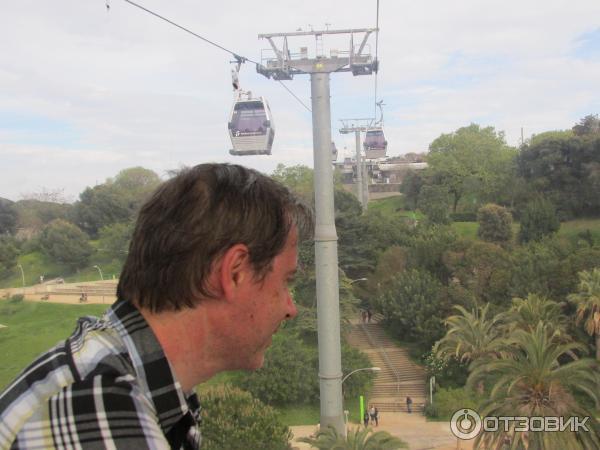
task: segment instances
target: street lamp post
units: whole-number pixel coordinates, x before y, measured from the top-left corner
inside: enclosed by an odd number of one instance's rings
[[[355,373],[360,371],[364,371],[369,370],[367,371],[372,371],[376,372],[381,371],[381,368],[376,366],[373,367],[363,368],[361,368],[357,369],[349,373],[342,379],[342,383],[350,376]]]
[[[21,264],[19,264],[16,266],[20,269],[22,277],[22,286],[25,287],[25,277],[23,268]]]
[[[342,378],[342,387],[345,380],[355,373],[361,371],[371,371],[376,372],[381,371],[381,367],[373,366],[375,367],[360,368],[353,371],[352,371]],[[348,412],[344,410],[345,416],[345,422],[346,434],[347,434]],[[362,407],[363,409],[362,402],[362,397],[361,400],[361,415],[362,413]]]
[[[101,279],[102,281],[103,279],[103,274],[101,268],[97,265],[92,266],[97,269],[100,275]]]

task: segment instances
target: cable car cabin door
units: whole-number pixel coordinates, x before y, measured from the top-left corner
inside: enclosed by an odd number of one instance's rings
[[[229,152],[233,155],[243,156],[248,155],[270,155],[275,132],[270,111],[268,104],[264,97],[250,99],[239,99],[235,102],[231,111],[229,123],[228,122],[229,133],[233,148]]]

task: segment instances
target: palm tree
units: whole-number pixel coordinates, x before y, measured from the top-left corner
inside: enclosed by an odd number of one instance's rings
[[[500,325],[503,319],[498,315],[491,319],[487,318],[489,303],[470,312],[460,305],[453,306],[461,313],[449,317],[446,321],[448,328],[446,335],[434,345],[434,352],[438,358],[447,359],[452,356],[464,362],[471,361],[484,357],[497,356],[497,352],[503,336]]]
[[[314,448],[321,450],[394,450],[408,448],[408,445],[400,439],[393,436],[385,431],[380,431],[374,432],[369,428],[358,427],[349,431],[347,437],[340,435],[335,428],[330,426],[326,429],[318,431],[314,437],[307,437],[299,438],[298,441],[310,444]]]
[[[578,292],[568,296],[568,300],[577,305],[576,319],[577,323],[584,321],[584,326],[587,333],[591,336],[595,336],[596,342],[596,359],[600,362],[600,268],[595,268],[592,272],[584,271],[579,273],[580,282],[578,288]]]
[[[553,339],[556,339],[561,342],[567,342],[571,340],[571,336],[566,332],[567,328],[567,319],[562,310],[563,305],[540,295],[529,293],[526,299],[518,298],[513,298],[512,307],[504,314],[505,321],[508,326],[508,334],[510,335],[516,329],[522,329],[528,331],[533,331],[537,326],[540,321],[549,326],[546,328],[551,334]]]
[[[582,344],[573,342],[563,343],[557,342],[548,331],[549,324],[540,323],[532,330],[516,329],[506,343],[504,358],[474,364],[468,380],[468,385],[493,377],[494,383],[488,400],[484,401],[479,412],[481,416],[538,417],[558,416],[566,419],[570,417],[589,418],[586,424],[590,432],[517,432],[512,429],[505,431],[501,426],[497,432],[484,432],[477,437],[476,444],[477,448],[497,448],[508,440],[511,444],[511,449],[533,449],[537,450],[564,449],[574,450],[600,448],[600,423],[594,418],[593,413],[580,404],[574,395],[576,391],[597,402],[600,394],[597,388],[599,379],[597,363],[592,359],[579,359],[560,365],[559,361],[586,348]]]

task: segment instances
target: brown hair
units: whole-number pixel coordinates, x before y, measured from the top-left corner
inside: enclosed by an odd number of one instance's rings
[[[297,226],[299,240],[312,236],[314,222],[312,210],[303,203],[283,185],[257,171],[237,165],[212,163],[184,169],[173,178],[163,183],[141,208],[117,289],[117,297],[154,312],[192,307],[202,298],[213,296],[206,280],[215,261],[236,243],[245,244],[249,249],[250,260],[257,276],[262,279],[270,269],[272,261],[283,249],[292,226]]]

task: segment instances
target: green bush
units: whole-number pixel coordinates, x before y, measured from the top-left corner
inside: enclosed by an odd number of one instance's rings
[[[399,339],[418,344],[420,353],[430,350],[433,344],[444,335],[445,331],[443,321],[450,312],[450,305],[445,291],[441,283],[425,270],[411,270],[399,274],[384,288],[374,302],[376,309],[384,315],[385,326]]]
[[[39,241],[42,252],[48,257],[73,268],[81,267],[87,264],[89,258],[94,251],[89,242],[87,235],[80,230],[77,226],[69,222],[59,219],[55,219],[44,228]]]
[[[511,241],[512,237],[512,217],[506,208],[492,203],[482,206],[478,211],[477,218],[479,223],[478,236],[485,241],[499,243],[503,243]]]
[[[15,239],[9,236],[0,236],[0,278],[8,275],[11,271],[17,264],[17,259],[19,254],[18,245]]]
[[[365,393],[371,386],[374,375],[372,371],[359,371],[348,378],[343,385],[343,392],[344,398],[352,398]],[[342,372],[345,375],[359,368],[371,367],[373,365],[367,356],[357,349],[349,346],[344,342],[342,342]]]
[[[426,215],[429,222],[436,224],[446,224],[450,223],[449,208],[449,198],[447,189],[442,186],[434,185],[426,185],[421,189],[419,197],[419,206],[422,212]]]
[[[468,408],[478,410],[482,398],[476,392],[465,387],[461,388],[439,388],[434,394],[433,405],[424,411],[428,417],[445,420],[449,420],[456,411],[463,408]],[[428,412],[433,415],[428,415]]]
[[[239,387],[249,392],[262,401],[270,405],[283,405],[293,403],[301,403],[310,402],[318,398],[319,387],[317,373],[317,348],[305,346],[301,340],[294,333],[282,332],[274,336],[273,343],[266,353],[263,367],[256,371],[242,374],[236,382]]]
[[[249,393],[239,389],[223,386],[211,388],[200,393],[202,408],[202,418],[201,429],[203,450],[243,450],[250,449],[273,450],[286,450],[291,448],[289,442],[292,436],[289,428],[281,423],[275,410],[256,399]]]
[[[558,231],[561,226],[556,214],[556,209],[550,201],[543,199],[538,199],[528,203],[521,215],[519,237],[519,242],[539,241],[544,237],[552,234]]]
[[[15,294],[11,296],[9,300],[10,303],[19,303],[23,302],[24,298],[24,295],[22,294]]]

